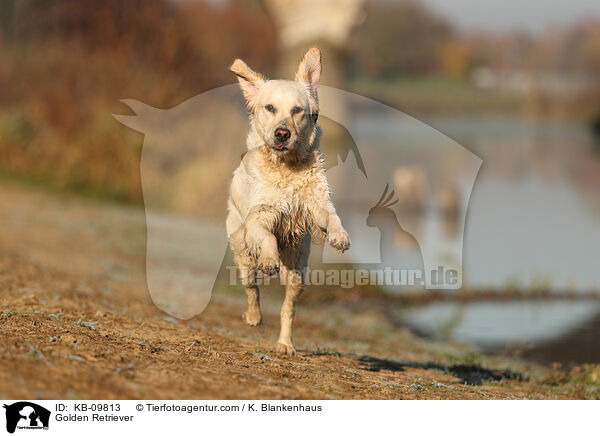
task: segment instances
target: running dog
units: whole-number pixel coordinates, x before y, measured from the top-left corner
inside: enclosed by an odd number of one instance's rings
[[[250,114],[250,129],[246,140],[247,150],[240,165],[234,172],[231,185],[226,224],[227,234],[247,297],[248,307],[242,318],[251,326],[259,325],[262,320],[259,302],[259,290],[256,279],[258,270],[266,277],[280,272],[280,278],[287,288],[281,311],[281,329],[276,351],[288,355],[296,354],[291,337],[297,299],[303,291],[304,272],[309,255],[312,232],[321,232],[329,244],[341,253],[350,248],[350,241],[332,202],[319,145],[321,131],[317,123],[319,110],[317,90],[322,62],[320,49],[310,48],[301,60],[294,80],[268,80],[262,75],[254,71],[238,58],[229,68],[237,77]]]

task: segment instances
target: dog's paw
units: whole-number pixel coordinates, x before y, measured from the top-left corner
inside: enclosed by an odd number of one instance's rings
[[[276,348],[276,352],[285,355],[292,356],[296,355],[296,351],[292,344],[286,344],[279,342],[278,341]]]
[[[242,318],[246,324],[250,325],[251,326],[257,326],[261,324],[262,320],[262,314],[258,311],[246,311],[242,316]]]
[[[350,247],[350,240],[347,232],[342,228],[328,232],[328,242],[331,246],[337,250],[340,255]]]
[[[246,251],[249,256],[254,259],[258,259],[260,255],[260,247],[256,244],[250,244],[246,243]]]
[[[279,272],[279,259],[262,255],[258,258],[257,267],[265,276],[273,276]]]

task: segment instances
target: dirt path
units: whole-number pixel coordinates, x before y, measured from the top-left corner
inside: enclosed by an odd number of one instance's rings
[[[424,341],[388,323],[377,303],[366,301],[328,303],[306,302],[300,306],[296,335],[298,356],[281,357],[273,352],[278,330],[278,305],[282,295],[273,291],[264,293],[265,323],[257,328],[247,327],[241,320],[244,298],[239,289],[217,291],[206,311],[187,323],[180,322],[159,311],[150,300],[144,281],[145,214],[140,210],[50,194],[14,185],[0,183],[0,396],[4,398],[132,398],[184,399],[188,398],[321,399],[349,398],[414,399],[569,398],[586,396],[582,388],[565,383],[548,369],[516,361],[476,355],[462,346]]]

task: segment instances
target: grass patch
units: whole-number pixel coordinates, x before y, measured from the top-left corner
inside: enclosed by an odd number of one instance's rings
[[[518,111],[524,105],[524,97],[516,93],[489,91],[476,88],[468,82],[441,76],[428,76],[424,77],[401,77],[391,80],[356,79],[350,82],[351,91],[361,94],[408,112],[480,113],[482,111],[494,113],[504,113]]]

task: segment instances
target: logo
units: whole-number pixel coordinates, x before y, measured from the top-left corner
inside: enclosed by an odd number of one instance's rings
[[[48,429],[51,412],[45,408],[34,403],[22,401],[23,402],[17,402],[10,405],[2,405],[6,410],[6,428],[9,433],[14,433],[16,429]]]
[[[426,124],[386,105],[356,94],[325,86],[319,86],[319,122],[324,132],[320,144],[333,204],[352,242],[350,250],[340,254],[328,244],[319,241],[312,247],[310,285],[383,286],[389,292],[420,289],[461,289],[463,276],[463,241],[469,201],[482,160],[465,147]],[[248,117],[238,85],[227,85],[200,94],[172,108],[158,109],[135,100],[122,100],[135,114],[113,116],[123,124],[144,134],[140,166],[147,227],[146,254],[146,279],[151,298],[160,309],[178,318],[189,319],[205,310],[216,286],[227,285],[229,267],[234,267],[225,226],[231,176],[240,165],[246,165],[259,150],[247,147]]]

